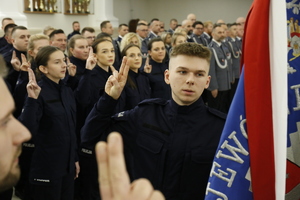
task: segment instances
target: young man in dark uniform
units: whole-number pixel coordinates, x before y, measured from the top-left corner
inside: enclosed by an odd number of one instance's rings
[[[82,137],[81,147],[93,154],[96,142],[105,138],[112,130],[120,132],[124,139],[125,149],[130,149],[134,162],[127,166],[128,171],[133,171],[132,180],[143,177],[149,179],[155,189],[161,190],[167,199],[204,199],[206,187],[213,159],[225,121],[226,115],[205,105],[201,97],[203,90],[209,86],[210,79],[209,73],[210,49],[194,43],[185,43],[175,47],[171,53],[169,69],[165,70],[165,81],[172,87],[172,100],[154,99],[145,100],[132,110],[119,113],[112,117],[116,105],[126,82],[128,71],[127,58],[124,59],[119,73],[114,71],[107,81],[104,94],[95,105],[87,119],[81,133]]]
[[[16,71],[13,67],[11,63],[12,58],[13,56],[13,52],[15,52],[16,58],[20,60],[21,62],[21,54],[27,55],[27,47],[30,35],[29,31],[26,27],[22,26],[15,26],[12,31],[12,42],[13,48],[9,51],[3,54],[6,64],[9,69],[8,76],[4,79],[13,93],[19,74],[19,71]]]

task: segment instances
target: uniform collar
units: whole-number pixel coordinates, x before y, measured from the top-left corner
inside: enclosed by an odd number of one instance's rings
[[[176,103],[173,99],[173,97],[170,101],[170,104],[171,108],[175,113],[182,114],[189,114],[191,112],[195,111],[197,109],[204,107],[205,105],[203,101],[201,95],[200,97],[197,101],[192,104],[188,106],[181,106]]]
[[[215,41],[217,40],[213,39],[211,40],[216,43],[220,48],[221,44],[222,43]]]
[[[48,84],[58,89],[60,89],[62,86],[63,85],[63,81],[61,79],[58,84],[50,79],[44,75],[43,74],[42,81],[43,81]]]

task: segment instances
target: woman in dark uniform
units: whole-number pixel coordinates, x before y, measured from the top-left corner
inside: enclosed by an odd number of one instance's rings
[[[144,72],[140,72],[140,68],[142,64],[142,54],[139,46],[134,44],[130,44],[126,46],[125,46],[121,54],[123,58],[125,56],[126,56],[130,63],[129,68],[130,68],[126,85],[124,90],[119,101],[119,111],[128,110],[133,108],[140,102],[145,99],[147,99],[151,97],[151,90],[149,80],[147,76]]]
[[[165,83],[164,77],[164,73],[167,68],[168,70],[168,61],[165,60],[166,55],[166,51],[164,42],[159,38],[155,38],[151,40],[150,40],[148,44],[148,53],[150,57],[150,59],[149,63],[152,67],[152,71],[148,75],[149,81],[150,79],[151,93],[151,98],[162,98],[168,100],[171,96],[171,92],[170,87],[169,85]]]
[[[26,100],[22,114],[20,116],[20,121],[29,129],[32,134],[35,148],[32,159],[29,177],[32,199],[37,200],[62,200],[73,199],[74,189],[74,177],[78,177],[79,169],[78,157],[76,151],[76,137],[75,133],[76,119],[76,109],[75,100],[71,88],[67,87],[62,80],[65,76],[67,70],[67,66],[65,62],[65,55],[58,48],[50,46],[46,46],[39,51],[35,59],[38,71],[42,77],[40,83],[36,84],[34,73],[31,69],[28,69],[29,75],[29,82],[27,86],[28,97]],[[74,76],[77,68],[73,66],[68,68],[69,75]]]

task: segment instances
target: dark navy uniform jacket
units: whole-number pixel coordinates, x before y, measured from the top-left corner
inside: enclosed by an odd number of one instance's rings
[[[75,65],[76,65],[76,73],[75,77],[73,77],[72,76],[72,81],[66,80],[66,82],[70,82],[71,86],[71,87],[74,91],[77,87],[81,78],[85,72],[86,70],[86,60],[82,60],[77,58],[73,56],[69,57],[71,63]],[[67,79],[71,78],[69,75],[68,77],[65,78]]]
[[[151,92],[151,98],[157,98],[170,99],[171,95],[171,90],[169,85],[167,84],[166,83],[164,79],[164,73],[167,68],[168,70],[168,64],[164,62],[162,63],[158,63],[151,59],[150,58],[149,64],[152,65],[152,70],[150,74],[148,74],[149,82],[150,80]]]
[[[120,111],[127,110],[134,108],[136,106],[142,101],[146,99],[149,99],[151,95],[151,89],[150,85],[149,80],[146,74],[142,72],[135,73],[134,71],[130,70],[129,69],[128,77],[130,77],[130,80],[135,84],[136,88],[135,88],[130,84],[128,79],[121,96],[119,100],[118,109],[116,110]]]
[[[27,91],[26,87],[28,83],[29,79],[28,78],[28,72],[26,71],[20,71],[19,74],[13,94],[13,96],[15,103],[16,109],[14,112],[14,116],[17,117],[21,114],[21,111],[24,105],[27,95]],[[36,69],[36,65],[35,62],[31,62],[31,68],[34,73]]]
[[[71,88],[64,85],[62,81],[58,84],[57,84],[46,77],[43,77],[39,84],[41,88],[41,91],[38,99],[28,98],[27,97],[23,111],[19,118],[22,123],[29,129],[32,134],[35,148],[32,158],[30,173],[30,182],[34,184],[51,184],[53,180],[60,178],[70,173],[74,173],[75,166],[75,162],[78,161],[75,130],[76,120],[76,108],[74,96]]]
[[[82,76],[76,89],[75,90],[75,95],[77,107],[77,131],[80,131],[81,128],[84,124],[86,118],[89,113],[93,107],[94,105],[102,95],[104,92],[105,84],[109,76],[112,74],[109,68],[109,72],[107,72],[99,66],[97,65],[92,69],[94,70],[86,70],[85,72]]]
[[[5,47],[0,48],[0,54],[3,54],[9,51],[13,48],[13,45],[8,43],[6,44],[8,45],[3,46]]]
[[[5,39],[5,35],[2,37],[0,37],[0,48],[4,47],[7,43],[8,44],[7,40]]]
[[[78,31],[73,31],[72,33],[68,34],[67,38],[68,40],[73,36],[79,34],[80,36],[80,32]]]
[[[172,100],[154,99],[145,100],[132,110],[119,113],[112,117],[117,102],[105,93],[95,106],[88,117],[85,125],[82,130],[82,145],[92,150],[94,149],[94,144],[101,139],[106,138],[111,131],[118,131],[123,135],[124,146],[130,147],[134,157],[134,166],[133,173],[134,179],[143,177],[149,179],[155,188],[161,190],[167,199],[178,200],[204,199],[206,187],[212,163],[219,141],[220,136],[225,122],[225,114],[205,106],[201,98],[189,106],[180,106]]]

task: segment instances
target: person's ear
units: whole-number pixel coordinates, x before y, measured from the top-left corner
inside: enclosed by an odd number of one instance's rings
[[[41,66],[40,64],[39,69],[43,74],[47,74],[48,72],[48,71],[47,67],[46,67],[42,65]]]
[[[207,89],[209,86],[211,78],[211,76],[207,76],[207,78],[206,83],[204,88]]]
[[[164,77],[166,84],[170,84],[170,78],[169,80],[170,72],[167,68],[164,73]]]

